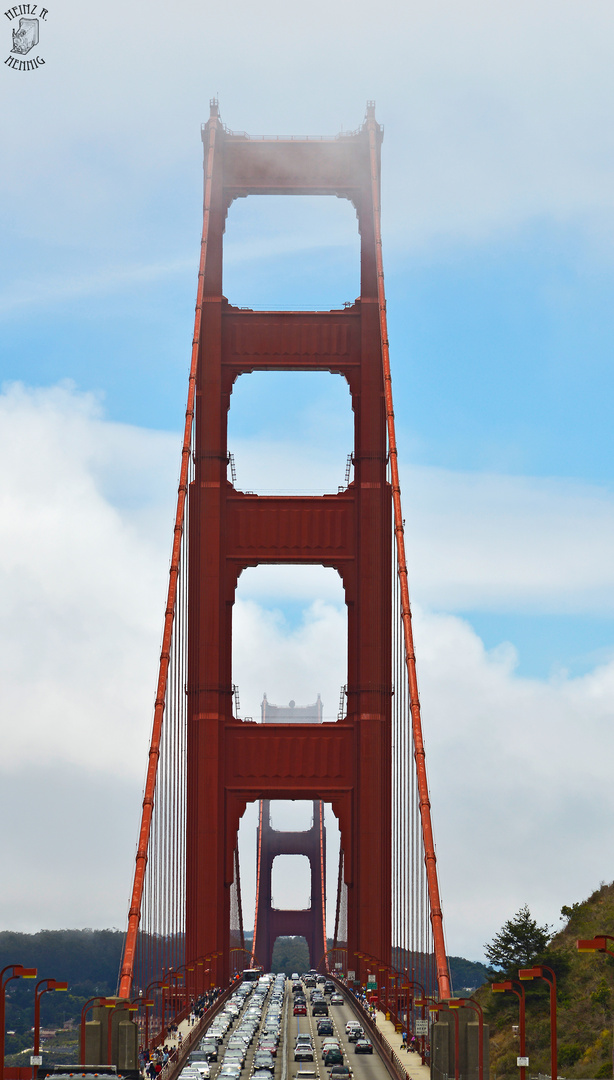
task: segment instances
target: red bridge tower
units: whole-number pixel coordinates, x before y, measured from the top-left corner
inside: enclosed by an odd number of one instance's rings
[[[205,191],[202,272],[198,314],[194,478],[189,495],[189,675],[187,831],[186,842],[186,956],[197,957],[219,950],[228,957],[233,856],[240,819],[248,801],[297,798],[330,802],[339,822],[348,896],[348,945],[389,962],[391,945],[391,490],[386,479],[387,445],[386,413],[378,296],[378,269],[372,171],[374,146],[378,181],[381,132],[370,105],[361,131],[324,140],[257,140],[225,131],[214,102],[203,135],[205,154]],[[243,723],[233,717],[231,654],[233,604],[240,571],[262,563],[319,564],[337,569],[343,583],[348,615],[347,715],[333,724]],[[261,194],[332,195],[349,199],[356,209],[361,240],[361,296],[348,309],[325,312],[253,312],[231,307],[222,294],[223,232],[228,209],[234,198]],[[343,493],[318,497],[266,497],[240,493],[227,480],[227,417],[234,380],[242,373],[264,370],[327,371],[342,374],[349,383],[355,420],[354,480]],[[217,982],[229,974],[219,970]]]

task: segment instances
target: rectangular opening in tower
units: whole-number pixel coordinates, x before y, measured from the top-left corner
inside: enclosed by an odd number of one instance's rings
[[[354,421],[348,384],[344,376],[321,371],[256,371],[238,377],[233,386],[228,417],[228,449],[231,455],[227,478],[237,490],[261,495],[336,494],[353,480]]]
[[[233,613],[232,660],[232,681],[239,689],[240,718],[261,721],[264,701],[279,708],[287,706],[291,700],[301,707],[316,704],[319,695],[322,723],[337,721],[342,691],[347,682],[347,609],[340,576],[332,568],[308,565],[271,565],[246,568],[240,575]]]
[[[341,308],[359,295],[360,242],[355,209],[347,199],[331,196],[285,195],[254,195],[234,200],[229,209],[224,240],[224,293],[231,304],[261,310],[327,310]]]

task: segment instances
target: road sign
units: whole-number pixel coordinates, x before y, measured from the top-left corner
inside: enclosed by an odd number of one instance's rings
[[[517,1059],[517,1067],[529,1067],[529,1057],[523,1056],[524,1057],[518,1056]]]
[[[348,970],[347,975],[347,980],[350,981],[354,981],[355,979],[355,971],[353,970]]]
[[[415,1035],[428,1035],[428,1021],[425,1019],[415,1019]]]
[[[38,1054],[39,1055],[30,1055],[30,1066],[41,1066],[43,1062],[42,1055]]]

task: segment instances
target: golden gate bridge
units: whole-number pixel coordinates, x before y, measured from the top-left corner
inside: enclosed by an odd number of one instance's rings
[[[238,968],[261,963],[269,967],[274,939],[280,932],[306,936],[312,965],[322,970],[351,972],[358,984],[375,965],[388,979],[389,1002],[403,1000],[406,1026],[419,991],[450,997],[413,639],[389,353],[380,220],[380,155],[383,132],[370,101],[362,127],[334,138],[255,138],[225,129],[214,99],[204,131],[204,212],[194,331],[168,592],[143,807],[119,988],[120,1000],[165,985],[173,972],[177,1010],[207,985],[225,986]],[[334,723],[290,722],[275,714],[260,724],[240,718],[231,667],[234,599],[241,571],[260,564],[319,565],[336,569],[343,584],[348,623],[347,683],[342,711]],[[360,297],[339,311],[258,311],[233,307],[223,295],[223,236],[228,209],[236,198],[268,194],[337,196],[354,204],[360,236]],[[232,385],[241,374],[257,371],[332,372],[348,380],[354,417],[353,475],[337,493],[318,496],[258,495],[237,490],[226,438]],[[312,898],[309,913],[279,912],[271,905],[271,859],[281,851],[306,854],[311,864]],[[258,881],[253,942],[247,946],[243,927],[238,840],[239,825],[248,803],[259,802]],[[332,948],[326,948],[323,804],[330,804],[340,827],[340,848]],[[306,834],[275,832],[267,820],[271,799],[311,800],[314,824]],[[184,978],[182,995],[176,990],[179,971]]]

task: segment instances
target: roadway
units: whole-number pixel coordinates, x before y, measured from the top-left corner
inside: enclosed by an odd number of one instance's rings
[[[304,1073],[306,1080],[315,1075],[315,1080],[329,1080],[329,1072],[324,1065],[321,1049],[323,1040],[332,1036],[318,1036],[315,1024],[320,1016],[313,1018],[308,989],[305,993],[307,1000],[307,1016],[293,1016],[293,995],[291,989],[291,980],[286,979],[280,1039],[271,1080],[300,1080]],[[352,1080],[390,1080],[390,1075],[375,1046],[372,1055],[356,1054],[354,1044],[349,1041],[345,1031],[347,1020],[356,1020],[357,1016],[348,1003],[341,1005],[329,1005],[328,1018],[332,1021],[334,1032],[333,1037],[338,1038],[344,1057],[344,1063],[352,1070]],[[298,1032],[310,1034],[314,1050],[314,1061],[295,1061],[293,1053]],[[218,1047],[218,1062],[211,1062],[210,1073],[211,1080],[217,1080],[228,1041],[237,1024],[235,1023]],[[253,1057],[260,1038],[257,1033],[249,1047],[240,1080],[250,1080],[253,1069]]]

